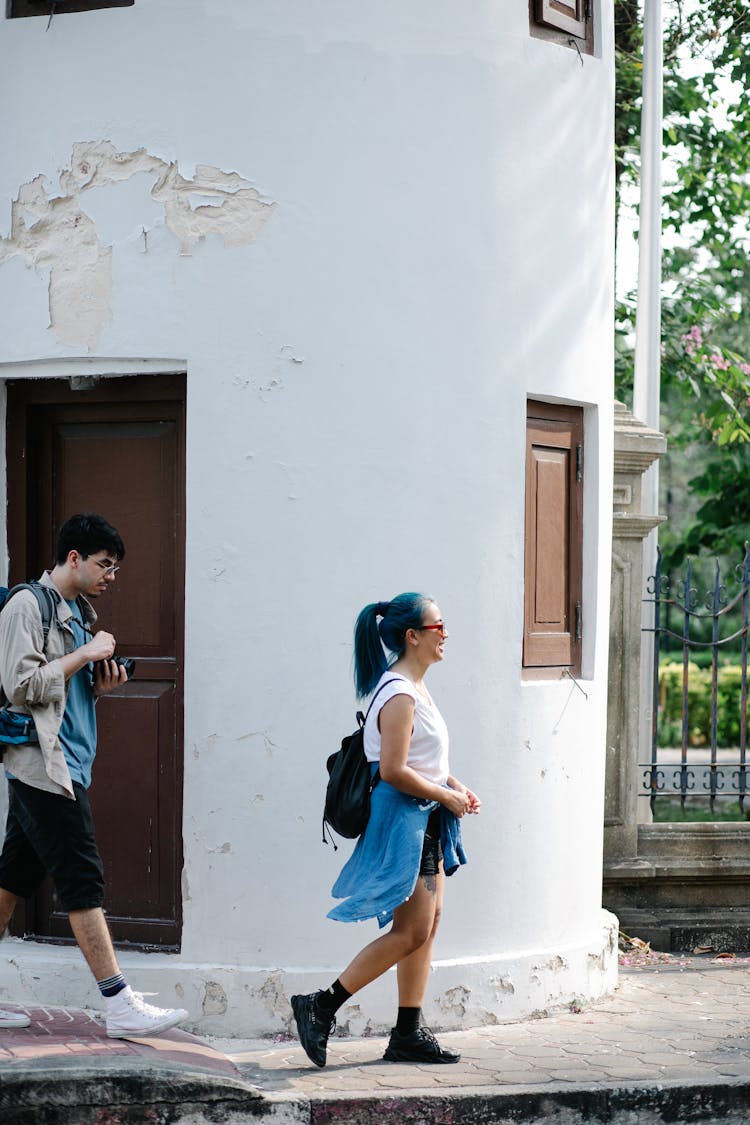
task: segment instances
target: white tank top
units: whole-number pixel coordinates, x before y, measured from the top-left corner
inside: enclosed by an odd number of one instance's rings
[[[449,776],[449,737],[446,724],[434,702],[418,693],[412,681],[398,673],[386,670],[375,689],[384,683],[388,684],[377,695],[367,718],[364,734],[364,748],[367,761],[380,762],[381,738],[377,720],[381,709],[393,697],[400,694],[408,695],[415,703],[414,724],[407,757],[407,764],[423,777],[438,784],[445,784]]]

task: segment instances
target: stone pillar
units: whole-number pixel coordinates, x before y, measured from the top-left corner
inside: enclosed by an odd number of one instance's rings
[[[614,424],[614,502],[610,631],[604,848],[605,880],[607,867],[637,857],[638,822],[650,818],[647,799],[639,797],[641,774],[638,763],[648,760],[651,745],[645,745],[644,711],[650,708],[650,668],[642,667],[644,649],[648,652],[652,647],[643,641],[642,626],[644,587],[644,540],[664,520],[658,514],[642,512],[644,472],[666,451],[666,437],[637,420],[624,404],[616,402]]]

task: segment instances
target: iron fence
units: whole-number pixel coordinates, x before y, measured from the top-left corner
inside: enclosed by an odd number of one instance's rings
[[[747,760],[747,705],[748,625],[750,617],[750,551],[747,544],[743,563],[732,570],[728,580],[722,580],[719,563],[715,564],[712,586],[701,591],[695,575],[692,560],[688,559],[673,592],[671,580],[662,570],[662,553],[658,550],[656,573],[648,579],[646,603],[654,606],[653,629],[646,629],[654,636],[651,724],[651,760],[643,764],[643,793],[650,797],[652,812],[659,796],[679,796],[683,812],[687,797],[708,798],[712,814],[718,797],[737,798],[742,813],[747,794],[750,769]],[[662,655],[665,648],[680,656],[682,665],[681,733],[679,746],[670,751],[659,745],[660,723],[663,719],[663,700],[660,696],[660,670]],[[710,653],[710,720],[706,747],[691,747],[689,691],[691,671],[695,674],[690,655],[699,652]],[[718,745],[720,663],[728,651],[734,651],[739,667],[737,745],[727,749]],[[730,595],[730,586],[737,587]]]

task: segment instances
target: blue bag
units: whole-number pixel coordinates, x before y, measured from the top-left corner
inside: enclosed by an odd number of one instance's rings
[[[10,710],[6,707],[0,710],[0,743],[15,745],[39,741],[33,718]]]

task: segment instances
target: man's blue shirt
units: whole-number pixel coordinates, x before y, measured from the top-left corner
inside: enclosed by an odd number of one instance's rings
[[[92,767],[96,751],[97,734],[94,696],[93,691],[93,665],[88,663],[68,680],[66,705],[59,733],[59,739],[72,779],[86,788],[90,787]],[[76,601],[67,601],[74,615],[70,621],[77,649],[89,640]]]

